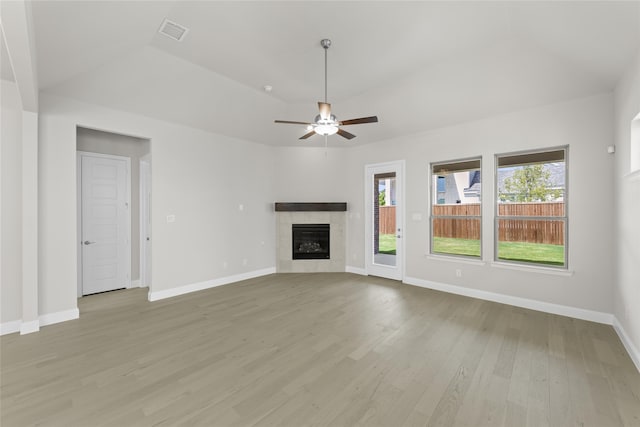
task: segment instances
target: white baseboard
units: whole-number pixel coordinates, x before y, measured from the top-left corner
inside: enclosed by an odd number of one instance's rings
[[[40,325],[45,326],[54,324],[66,321],[78,319],[79,317],[79,309],[77,308],[68,310],[62,311],[46,314],[40,316]]]
[[[350,273],[366,276],[366,270],[362,268],[350,266],[347,265],[345,268],[345,272]]]
[[[0,324],[0,335],[2,335],[19,332],[22,335],[40,331],[40,326],[45,326],[70,320],[79,319],[79,310],[76,308],[70,310],[62,311],[48,314],[40,315],[38,320],[26,322],[19,320],[12,321]]]
[[[613,325],[614,329],[618,335],[628,353],[636,368],[640,373],[640,352],[634,344],[619,321],[618,321],[617,317],[613,316]]]
[[[18,332],[20,331],[20,327],[22,322],[19,320],[13,320],[15,321],[11,321],[0,324],[0,335],[4,335]]]
[[[148,296],[148,301],[156,301],[198,291],[237,282],[240,281],[268,275],[276,273],[275,267],[268,268],[226,277],[201,282],[159,291],[155,291],[150,290]]]
[[[38,332],[40,329],[40,320],[39,319],[35,320],[26,322],[21,322],[20,327],[20,335],[30,334],[31,333]]]
[[[421,279],[409,277],[405,277],[403,283],[450,293],[511,305],[534,310],[554,314],[605,324],[613,325],[613,314],[562,305],[506,295],[458,286],[429,281]]]

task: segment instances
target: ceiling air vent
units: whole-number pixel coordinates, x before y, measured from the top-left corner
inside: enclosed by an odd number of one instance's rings
[[[189,30],[189,29],[178,24],[170,20],[165,18],[160,27],[158,31],[159,33],[171,38],[177,41],[182,41],[182,40]]]

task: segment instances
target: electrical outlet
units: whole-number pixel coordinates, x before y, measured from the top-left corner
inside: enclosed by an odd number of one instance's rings
[[[243,259],[242,263],[244,267],[245,266],[248,264],[248,260],[247,259]]]
[[[462,277],[462,273],[461,269],[456,269],[455,271],[456,277]]]
[[[228,268],[228,263],[229,262],[225,261],[223,263],[223,268],[226,269]]]

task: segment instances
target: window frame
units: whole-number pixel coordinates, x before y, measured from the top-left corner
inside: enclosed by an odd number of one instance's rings
[[[512,265],[524,266],[532,268],[562,270],[569,271],[569,160],[569,145],[559,146],[494,154],[494,228],[493,262]],[[499,215],[499,204],[500,206],[498,175],[500,158],[532,155],[556,151],[564,151],[564,190],[563,194],[564,210],[564,216],[533,216]],[[562,221],[564,226],[564,265],[557,265],[524,261],[502,259],[498,257],[499,237],[499,220],[522,220],[529,221],[533,220],[552,221]],[[525,163],[524,165],[538,164],[541,162]]]
[[[483,197],[482,184],[484,180],[484,176],[482,164],[482,154],[477,156],[454,159],[455,160],[438,161],[429,163],[429,195],[428,199],[429,207],[429,248],[428,252],[429,256],[444,257],[453,257],[466,260],[477,261],[483,261]],[[438,194],[437,183],[437,179],[434,180],[434,166],[448,165],[470,163],[471,162],[479,162],[480,181],[481,185],[479,208],[479,215],[466,215],[462,216],[448,215],[434,215],[434,197],[437,201]],[[477,219],[479,222],[479,239],[480,251],[479,256],[438,252],[434,252],[434,218],[455,219]],[[473,169],[460,169],[460,171],[469,170]]]

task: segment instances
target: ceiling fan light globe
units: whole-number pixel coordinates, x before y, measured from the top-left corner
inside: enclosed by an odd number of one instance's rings
[[[319,124],[315,126],[314,131],[318,134],[324,136],[328,136],[336,134],[338,131],[338,126],[334,124]]]

